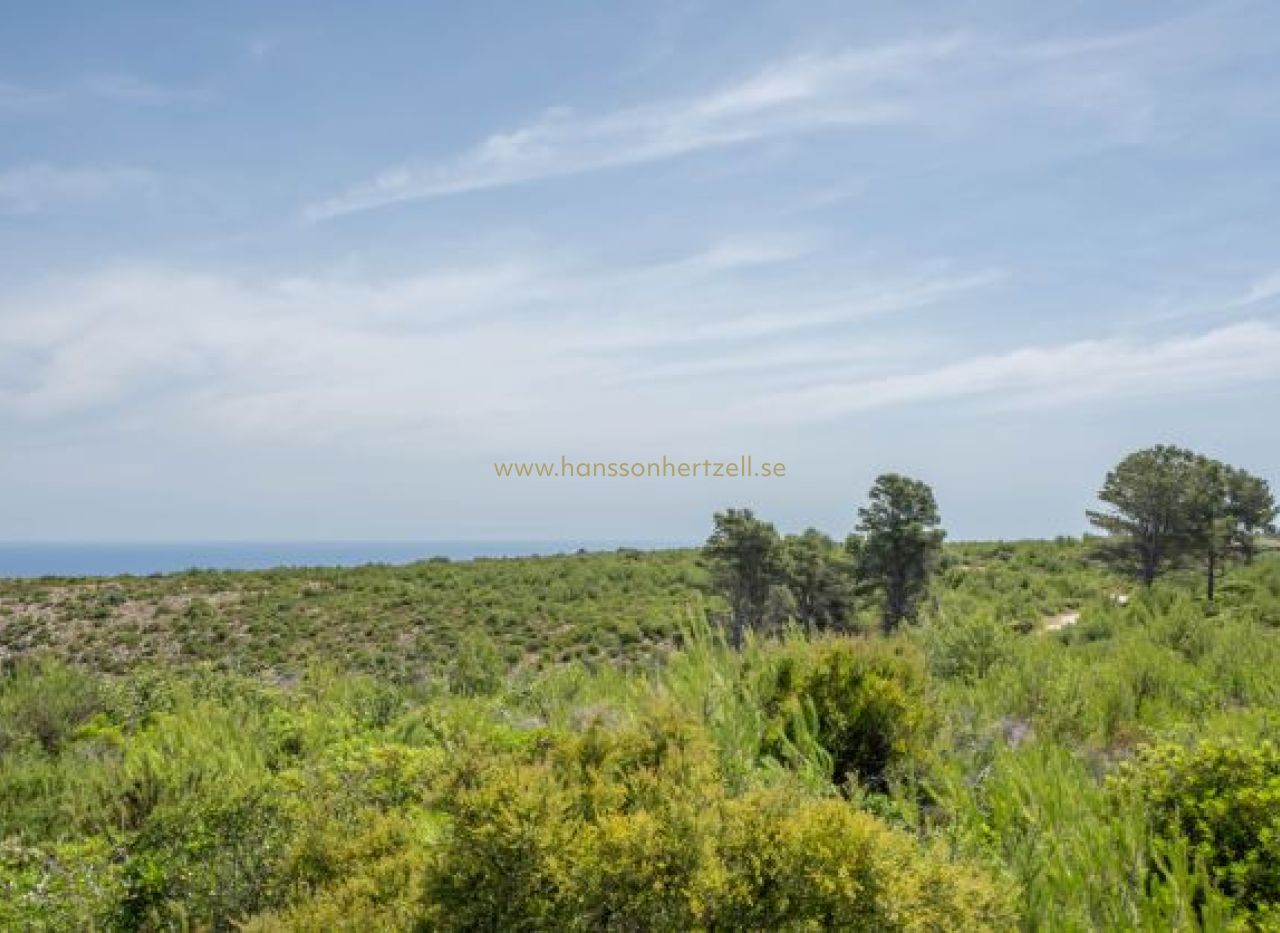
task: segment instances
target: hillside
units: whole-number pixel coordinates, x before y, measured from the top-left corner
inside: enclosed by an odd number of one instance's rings
[[[1267,930],[1280,919],[1280,747],[1280,555],[1230,567],[1214,606],[1201,599],[1197,572],[1171,573],[1146,592],[1094,565],[1081,542],[950,545],[921,624],[891,635],[778,632],[733,651],[703,617],[716,611],[695,553],[601,554],[548,559],[91,581],[28,581],[3,584],[5,671],[0,681],[0,929],[244,929],[253,931],[370,930]]]
[[[147,664],[186,665],[205,663],[234,670],[298,672],[314,661],[407,679],[448,661],[467,637],[482,632],[511,664],[622,656],[639,657],[670,641],[682,618],[698,605],[707,581],[692,552],[623,552],[556,557],[423,562],[405,566],[293,569],[252,572],[193,572],[164,576],[74,580],[12,581],[0,583],[0,645],[12,655],[45,652],[95,670],[120,671]]]
[[[424,562],[403,566],[271,570],[260,572],[193,572],[164,576],[0,581],[0,650],[6,658],[48,654],[92,670],[116,673],[148,665],[179,666],[205,665],[248,673],[298,674],[314,662],[401,679],[428,677],[451,664],[461,644],[481,642],[511,665],[542,666],[574,660],[642,662],[670,650],[689,620],[722,608],[696,551],[625,551],[551,557]],[[1102,598],[1123,586],[1089,560],[1084,544],[1066,541],[947,545],[935,595],[939,613],[956,615],[980,606],[1003,622],[1031,627],[1042,617]]]

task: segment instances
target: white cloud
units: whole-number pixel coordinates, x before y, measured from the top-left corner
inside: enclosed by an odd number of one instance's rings
[[[769,66],[752,77],[702,96],[634,107],[594,117],[580,116],[567,108],[554,108],[526,127],[492,136],[450,163],[398,166],[347,192],[309,207],[307,217],[321,219],[401,201],[501,186],[629,164],[641,163],[764,138],[810,132],[827,127],[893,124],[912,120],[909,86],[928,78],[935,65],[955,56],[967,44],[965,37],[950,35],[825,56],[807,55]]]
[[[701,295],[667,287],[665,282],[654,283],[654,291],[638,293],[634,314],[620,316],[608,326],[594,328],[583,337],[584,346],[599,350],[648,348],[728,341],[764,340],[842,324],[855,324],[861,320],[940,304],[969,292],[990,287],[1003,281],[1003,275],[996,270],[957,275],[934,272],[900,271],[891,276],[868,274],[864,280],[827,283],[815,291],[813,285],[745,286],[729,295]]]
[[[973,356],[922,368],[918,361],[955,348],[956,328],[941,327],[925,344],[912,338],[920,328],[868,330],[866,325],[915,309],[944,307],[1004,281],[999,271],[962,271],[943,264],[889,271],[845,262],[834,277],[814,273],[815,246],[798,237],[734,237],[683,256],[613,268],[539,256],[507,255],[389,279],[313,276],[258,280],[155,268],[118,268],[18,295],[0,296],[0,416],[51,425],[92,415],[99,426],[118,418],[173,418],[172,427],[271,444],[329,444],[356,434],[393,448],[400,438],[472,451],[525,444],[571,431],[596,439],[694,436],[712,424],[820,420],[897,406],[972,401],[1008,407],[1200,393],[1218,388],[1275,382],[1280,371],[1280,327],[1256,320],[1158,340],[1094,339]]]
[[[520,128],[495,134],[450,160],[398,164],[338,195],[311,204],[304,213],[309,220],[320,220],[400,202],[480,190],[671,158],[695,152],[840,128],[983,125],[1015,115],[1021,141],[1050,113],[1073,115],[1103,129],[1091,146],[1112,138],[1127,144],[1143,141],[1157,121],[1148,70],[1168,72],[1174,67],[1149,48],[1173,43],[1167,29],[1021,43],[960,33],[916,38],[874,47],[800,55],[771,64],[751,76],[703,94],[628,107],[588,116],[566,107],[555,107]]]
[[[850,371],[865,370],[869,375],[893,364],[900,364],[914,352],[918,352],[923,341],[919,338],[892,341],[883,339],[846,342],[797,338],[776,346],[769,341],[753,343],[750,348],[727,353],[697,354],[623,363],[613,375],[617,383],[651,383],[657,380],[700,382],[743,376],[756,386],[802,383],[811,379],[815,373],[836,370],[847,376]]]
[[[1280,269],[1260,278],[1251,284],[1245,293],[1237,302],[1237,306],[1246,306],[1268,301],[1280,295]]]
[[[21,214],[38,212],[59,204],[91,202],[122,195],[138,195],[154,190],[157,178],[149,171],[124,167],[60,167],[42,163],[32,163],[0,171],[0,213]]]
[[[1121,340],[1089,340],[1053,346],[1021,348],[1007,353],[981,356],[923,371],[868,380],[833,382],[775,395],[763,406],[775,417],[821,419],[895,406],[976,398],[994,399],[1003,407],[1031,407],[1102,398],[1114,401],[1125,397],[1182,395],[1222,387],[1277,381],[1280,371],[1280,329],[1269,323],[1253,321],[1153,343]]]
[[[0,300],[0,415],[42,425],[72,424],[90,414],[99,425],[124,417],[173,418],[174,430],[209,431],[273,444],[326,443],[353,433],[374,433],[383,445],[405,432],[418,441],[490,446],[572,429],[599,435],[650,430],[662,437],[717,419],[728,404],[760,389],[753,372],[868,359],[870,350],[856,329],[865,319],[940,304],[997,280],[993,274],[909,268],[892,274],[844,265],[841,278],[805,284],[782,269],[792,254],[786,237],[739,237],[686,256],[637,266],[588,267],[538,258],[510,257],[382,281],[305,277],[258,281],[153,268],[114,269]],[[686,379],[719,374],[691,399]],[[766,262],[777,280],[761,284],[750,277]]]
[[[800,258],[812,251],[812,246],[800,237],[735,237],[715,244],[692,260],[694,264],[713,270],[725,270],[783,263]]]

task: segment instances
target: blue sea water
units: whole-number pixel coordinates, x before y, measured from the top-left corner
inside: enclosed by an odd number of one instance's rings
[[[224,570],[250,570],[283,567],[327,567],[372,564],[404,564],[439,556],[458,561],[483,557],[508,557],[570,553],[580,550],[601,551],[624,547],[647,549],[682,546],[674,542],[582,541],[562,540],[554,541],[310,542],[252,542],[84,543],[74,542],[0,543],[0,577],[151,575],[197,569]]]

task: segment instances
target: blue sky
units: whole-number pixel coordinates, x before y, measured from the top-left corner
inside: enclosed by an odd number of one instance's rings
[[[893,468],[930,481],[953,537],[1077,534],[1105,469],[1131,448],[1180,442],[1279,480],[1280,318],[1280,6],[1266,2],[1163,3],[521,3],[409,4],[29,5],[8,11],[0,38],[0,433],[0,539],[324,539],[525,538],[699,539],[714,508],[749,504],[787,530],[813,525],[843,534],[874,475]],[[788,463],[785,480],[501,480],[494,460],[728,459],[743,453]]]

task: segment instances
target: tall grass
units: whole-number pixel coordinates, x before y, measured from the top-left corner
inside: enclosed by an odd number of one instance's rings
[[[315,664],[297,678],[260,677],[207,667],[107,674],[40,660],[9,666],[0,682],[0,929],[159,929],[245,925],[258,930],[464,928],[463,888],[500,898],[518,880],[513,929],[599,929],[607,917],[668,916],[667,928],[735,928],[735,922],[798,930],[847,909],[870,929],[1227,930],[1267,924],[1265,890],[1247,905],[1232,893],[1226,849],[1182,833],[1111,779],[1144,748],[1234,742],[1247,749],[1280,732],[1280,559],[1233,570],[1216,606],[1204,606],[1191,581],[1172,579],[1145,593],[1129,591],[1067,545],[961,547],[923,627],[893,636],[813,636],[791,629],[732,650],[696,596],[667,634],[677,652],[627,664],[577,660],[542,669],[510,660],[478,629],[468,652],[409,680]],[[1075,625],[1054,633],[1027,624],[1070,605],[1082,614]],[[894,909],[888,890],[912,910]]]

